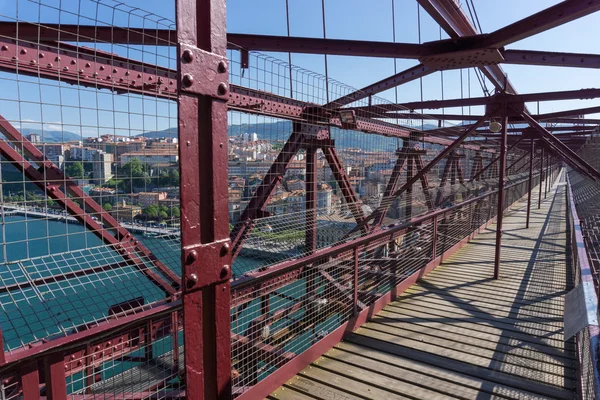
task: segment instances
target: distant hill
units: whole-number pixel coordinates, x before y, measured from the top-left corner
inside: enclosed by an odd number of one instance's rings
[[[170,138],[177,138],[177,133],[178,131],[176,127],[172,127],[167,129],[158,131],[153,131],[145,132],[141,134],[137,135],[137,136],[142,137],[149,139]]]
[[[42,141],[55,143],[56,142],[64,142],[69,141],[82,140],[82,135],[67,131],[52,131],[39,129],[25,128],[21,130],[22,135],[36,134],[40,135]]]

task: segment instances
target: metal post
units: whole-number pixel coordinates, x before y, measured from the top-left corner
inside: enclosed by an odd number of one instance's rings
[[[353,309],[354,315],[357,315],[359,310],[358,305],[358,278],[359,270],[358,272],[359,262],[359,250],[358,246],[356,246],[353,253],[354,261],[354,266],[353,289]]]
[[[433,227],[432,248],[432,260],[436,260],[437,248],[438,219],[437,215],[433,217]]]
[[[544,200],[545,198],[546,200],[549,189],[550,174],[549,165],[549,152],[546,152],[546,174],[547,178],[545,184],[545,189]]]
[[[178,118],[181,201],[181,231],[183,290],[182,298],[184,331],[186,399],[231,399],[230,283],[231,271],[229,266],[231,262],[228,216],[227,100],[229,96],[225,0],[176,0],[178,55]]]
[[[499,279],[499,272],[501,252],[502,226],[504,207],[504,190],[506,167],[507,140],[508,111],[506,103],[503,107],[503,125],[501,137],[500,152],[500,164],[498,188],[498,198],[497,217],[496,238],[495,259],[494,268],[494,279]]]
[[[406,193],[406,197],[405,214],[404,216],[407,221],[412,217],[412,206],[413,196],[412,198],[413,190],[413,184],[411,183],[407,188]],[[410,181],[414,174],[414,154],[409,154],[407,162],[407,181]],[[409,146],[412,144],[410,142]]]
[[[316,146],[309,145],[306,149],[306,186],[305,190],[306,218],[305,228],[306,232],[305,241],[305,250],[311,254],[316,250],[317,244],[317,214],[316,210],[317,206],[317,179],[318,173],[317,158],[316,156],[317,150]]]
[[[538,209],[542,208],[541,207],[542,189],[543,182],[543,178],[544,179],[548,177],[544,177],[543,161],[544,157],[544,147],[541,148],[540,161],[540,172],[539,176],[540,176],[539,188],[538,205]]]
[[[530,155],[529,166],[528,189],[527,209],[526,222],[526,228],[529,228],[530,219],[531,203],[532,187],[533,167],[533,163],[535,151],[534,146],[534,139],[530,139]]]

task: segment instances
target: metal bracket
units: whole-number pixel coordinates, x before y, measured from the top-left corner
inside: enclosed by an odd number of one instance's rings
[[[565,295],[564,326],[564,340],[567,340],[589,325],[598,325],[598,321],[597,314],[598,310],[594,294],[595,291],[593,282],[585,282],[585,280]]]
[[[184,92],[197,94],[227,101],[229,97],[228,74],[228,61],[226,57],[221,56],[205,51],[193,46],[182,44],[180,45],[181,69],[181,90]]]
[[[185,266],[184,290],[188,292],[197,290],[217,282],[225,281],[231,278],[231,251],[230,239],[223,239],[212,243],[190,246],[184,249],[184,258],[183,262]]]

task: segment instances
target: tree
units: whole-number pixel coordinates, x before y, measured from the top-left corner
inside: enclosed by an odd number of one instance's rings
[[[158,218],[159,214],[159,209],[157,205],[153,204],[154,205],[147,206],[143,211],[144,215],[151,219],[155,219]]]
[[[179,218],[180,216],[180,211],[179,207],[173,206],[172,208],[171,206],[170,213],[172,218]]]
[[[83,164],[79,161],[75,161],[77,162],[70,163],[66,166],[66,170],[65,171],[66,175],[72,178],[79,179],[83,179],[84,175],[84,169]]]
[[[112,211],[113,208],[111,203],[104,203],[102,207],[103,207],[104,210],[108,212]]]
[[[159,212],[169,213],[168,212],[168,208],[164,205],[160,205],[159,208]]]
[[[144,187],[150,183],[150,177],[146,171],[148,166],[144,164],[138,159],[134,158],[123,165],[121,177],[123,179],[121,183],[121,189],[127,192],[132,192],[132,187]]]
[[[160,211],[159,214],[159,219],[162,220],[167,219],[168,217],[168,216],[167,212],[164,211]]]

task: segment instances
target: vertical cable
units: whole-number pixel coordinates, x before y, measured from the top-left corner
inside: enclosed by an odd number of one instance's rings
[[[326,89],[326,103],[329,103],[329,89],[328,80],[329,82],[328,73],[328,58],[326,53],[324,56],[325,75],[326,83],[325,81]],[[326,39],[326,29],[325,8],[325,0],[322,0],[322,22],[323,34],[323,38]]]
[[[417,3],[417,16],[418,38],[418,43],[422,45],[421,31],[420,10],[421,5]],[[420,90],[420,100],[422,103],[424,99],[423,94],[423,78],[421,77],[419,78]],[[424,120],[422,117],[421,122],[421,130],[424,130]],[[424,140],[423,138],[423,142],[424,144]]]
[[[293,87],[292,66],[292,56],[291,52],[288,53],[289,73],[290,95],[291,98],[293,98]],[[286,0],[286,16],[287,32],[287,36],[290,37],[290,26],[289,5],[289,0]]]

